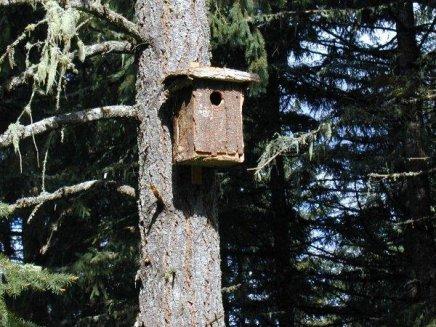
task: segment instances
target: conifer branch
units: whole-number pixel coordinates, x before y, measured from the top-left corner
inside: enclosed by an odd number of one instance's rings
[[[330,10],[320,9],[310,9],[312,10],[290,11],[281,11],[276,13],[268,14],[261,14],[253,16],[249,16],[246,18],[247,22],[259,23],[264,22],[269,22],[273,20],[281,19],[303,14],[321,14],[327,12],[331,11]],[[331,9],[337,11],[339,10],[337,9]]]
[[[260,172],[271,164],[276,158],[288,153],[293,152],[298,155],[302,146],[308,145],[309,157],[312,158],[313,147],[313,143],[317,138],[319,134],[324,136],[326,139],[330,139],[332,132],[330,123],[322,123],[316,129],[300,135],[296,137],[293,137],[277,135],[276,139],[272,140],[267,146],[264,152],[260,158],[257,167],[248,169],[248,171],[254,171],[257,176]]]
[[[9,129],[4,133],[0,135],[0,147],[10,146],[16,142],[26,138],[60,128],[67,125],[71,125],[104,119],[123,117],[136,118],[137,116],[134,106],[118,105],[113,106],[108,106],[70,113],[60,115],[51,117],[26,126],[16,125],[14,129]]]
[[[288,18],[293,16],[304,15],[318,14],[323,15],[330,15],[336,13],[348,14],[362,9],[372,8],[389,5],[390,3],[399,2],[395,0],[378,0],[370,2],[364,1],[356,1],[353,5],[348,7],[334,8],[328,8],[320,9],[318,8],[302,10],[296,10],[282,11],[274,13],[268,14],[261,14],[253,16],[246,17],[247,22],[254,23],[267,23],[274,20],[283,19]]]
[[[39,266],[27,263],[25,264],[12,261],[1,253],[0,258],[0,276],[1,280],[0,297],[0,326],[32,326],[36,327],[37,325],[29,321],[22,319],[9,310],[6,301],[6,297],[15,298],[27,291],[49,291],[59,295],[64,293],[67,287],[78,279],[75,275],[53,273]]]
[[[28,197],[22,198],[18,200],[13,204],[8,206],[8,214],[10,215],[19,209],[23,209],[31,207],[39,206],[47,202],[61,199],[66,198],[73,195],[84,192],[97,187],[106,186],[112,187],[117,193],[130,197],[135,198],[136,196],[136,192],[134,188],[128,185],[121,185],[113,181],[99,180],[92,180],[70,186],[65,186],[60,188],[52,193],[44,192],[36,196],[32,197]]]

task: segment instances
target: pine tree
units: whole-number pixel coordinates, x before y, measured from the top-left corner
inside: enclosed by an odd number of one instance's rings
[[[276,55],[280,54],[274,35],[285,43],[284,48],[292,63],[267,63],[277,69],[281,102],[279,136],[271,137],[258,165],[257,177],[274,179],[274,171],[280,171],[281,162],[285,161],[286,193],[300,219],[297,225],[307,228],[306,238],[298,238],[298,233],[292,236],[301,252],[290,258],[293,277],[303,276],[298,282],[301,289],[287,292],[294,302],[287,307],[294,312],[294,324],[413,325],[430,324],[434,310],[433,279],[434,263],[431,259],[434,249],[432,238],[434,227],[431,217],[432,180],[431,127],[433,103],[430,74],[432,15],[431,5],[421,3],[413,8],[409,1],[403,12],[389,1],[369,2],[328,2],[293,1],[284,9],[257,3],[255,16],[246,15],[243,21],[258,22],[268,49],[270,45]],[[261,285],[260,279],[240,276],[244,270],[252,275],[258,268],[271,266],[270,261],[246,261],[242,251],[229,258],[229,265],[241,289],[230,295],[229,322],[254,321],[267,324],[260,306],[270,313],[269,307],[273,302],[273,296],[267,296],[266,288],[246,289],[244,284]],[[235,295],[254,299],[258,293],[262,304],[249,311],[250,303],[234,300]],[[265,224],[252,219],[251,236],[266,232]],[[263,127],[274,119],[271,111],[257,120]],[[299,129],[303,122],[313,122],[312,131]],[[410,115],[413,103],[419,103],[417,118]],[[422,254],[413,258],[407,254],[407,247]],[[262,192],[244,188],[244,192],[261,197]],[[415,136],[411,137],[407,125],[414,126]],[[237,212],[242,217],[250,217],[248,207],[246,212]],[[266,103],[275,92],[269,88]],[[419,21],[419,26],[414,26],[412,15]],[[408,28],[401,20],[408,16]],[[410,42],[402,50],[400,42]],[[418,194],[423,198],[413,200],[413,194]],[[238,248],[239,238],[231,247]],[[419,192],[413,189],[419,185],[423,185]],[[420,209],[409,209],[419,203]],[[267,219],[273,224],[273,213]]]

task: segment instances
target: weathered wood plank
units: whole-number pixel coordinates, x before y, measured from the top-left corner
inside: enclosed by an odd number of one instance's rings
[[[192,79],[199,79],[214,80],[231,82],[236,83],[247,83],[247,84],[260,82],[260,77],[256,74],[227,68],[209,67],[192,67],[187,69],[178,71],[172,72],[166,78],[186,76]]]

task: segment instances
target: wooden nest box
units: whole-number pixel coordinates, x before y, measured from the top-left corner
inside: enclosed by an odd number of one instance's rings
[[[259,82],[259,77],[253,74],[225,68],[203,67],[198,67],[170,74],[165,81],[171,95],[169,103],[173,110],[173,163],[195,166],[223,166],[244,162],[244,150],[242,116],[242,110],[245,89],[252,83]]]

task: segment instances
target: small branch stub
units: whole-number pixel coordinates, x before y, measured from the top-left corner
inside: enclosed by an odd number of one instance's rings
[[[242,108],[244,100],[244,91],[249,85],[260,81],[258,75],[231,69],[211,67],[193,67],[186,70],[173,72],[166,77],[165,83],[169,90],[170,94],[169,104],[173,111],[173,163],[194,166],[207,166],[211,167],[232,165],[244,162],[244,152],[242,114]]]

